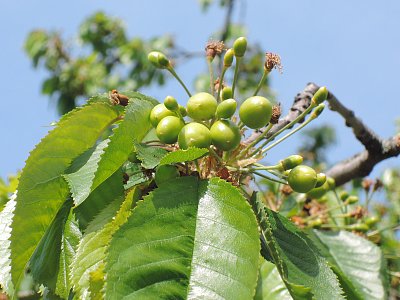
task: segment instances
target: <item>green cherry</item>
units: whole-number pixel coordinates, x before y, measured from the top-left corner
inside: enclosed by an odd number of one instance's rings
[[[243,102],[239,109],[239,115],[242,122],[248,127],[253,129],[257,129],[265,126],[270,121],[272,113],[272,107],[271,103],[267,98],[259,96],[252,96]]]
[[[182,149],[186,149],[190,147],[204,148],[208,148],[211,144],[211,136],[210,131],[205,125],[196,122],[192,122],[184,126],[180,132],[178,138],[179,147]]]
[[[205,92],[201,92],[196,94],[189,98],[187,105],[187,112],[189,116],[194,120],[199,121],[204,121],[209,120],[214,117],[217,107],[217,102],[215,98],[210,94]]]
[[[157,105],[151,110],[150,115],[150,121],[153,127],[157,127],[158,123],[164,118],[168,116],[175,116],[175,113],[166,108],[164,104],[162,103]]]
[[[175,116],[168,116],[164,118],[158,123],[156,130],[156,134],[160,141],[167,144],[172,144],[176,142],[178,138],[178,135],[184,125],[183,120]]]
[[[247,39],[244,37],[238,37],[240,38],[236,39],[233,45],[233,47],[234,53],[236,57],[243,57],[246,51],[247,45]]]
[[[234,150],[240,144],[241,138],[240,129],[236,124],[229,120],[220,120],[215,122],[212,126],[210,130],[211,135],[212,143],[215,146],[219,149],[226,151]]]
[[[237,106],[237,102],[233,99],[227,99],[223,101],[217,106],[216,112],[216,116],[219,118],[223,119],[227,119],[231,118],[234,114],[236,110]]]
[[[305,165],[299,165],[292,169],[289,174],[287,180],[291,188],[295,191],[301,193],[306,193],[313,189],[315,186],[317,182],[317,175],[314,169]]]

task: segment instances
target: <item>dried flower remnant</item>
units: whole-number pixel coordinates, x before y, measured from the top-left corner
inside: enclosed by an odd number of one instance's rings
[[[278,104],[273,106],[272,109],[272,113],[270,121],[271,124],[277,124],[281,115],[281,107],[280,103]]]
[[[269,72],[273,70],[271,69],[277,69],[281,74],[283,71],[283,67],[281,63],[281,59],[279,55],[270,52],[266,52],[265,59],[265,66],[264,64],[265,69]]]
[[[205,49],[207,58],[210,58],[211,60],[215,58],[215,56],[221,54],[225,47],[224,43],[221,41],[209,41],[206,46]]]

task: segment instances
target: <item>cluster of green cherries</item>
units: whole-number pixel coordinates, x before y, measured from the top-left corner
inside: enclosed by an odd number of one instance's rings
[[[208,148],[213,145],[218,149],[224,151],[230,151],[235,149],[239,146],[242,134],[238,125],[231,120],[236,111],[237,103],[233,98],[223,99],[219,104],[214,96],[205,92],[200,92],[190,97],[186,108],[178,104],[175,98],[171,96],[167,96],[163,103],[156,105],[151,112],[150,117],[151,124],[155,127],[157,136],[161,142],[168,144],[178,143],[181,149],[188,149],[189,147]],[[254,96],[245,100],[240,107],[239,112],[240,119],[242,123],[250,128],[259,128],[264,126],[269,122],[272,112],[272,106],[270,102],[267,98],[259,96]],[[187,114],[193,121],[186,123],[184,118]]]
[[[237,161],[254,158],[256,162],[267,151],[289,135],[284,137],[268,147],[264,148],[265,143],[256,149],[256,144],[264,140],[272,125],[270,121],[273,111],[272,103],[266,98],[257,95],[258,88],[254,95],[241,102],[238,113],[240,119],[238,123],[234,122],[237,118],[235,115],[238,104],[234,98],[235,84],[237,77],[238,65],[246,50],[247,40],[243,37],[239,37],[234,43],[232,48],[227,50],[223,59],[224,64],[218,90],[215,95],[213,87],[211,87],[211,93],[202,92],[192,95],[175,72],[168,58],[161,52],[153,51],[148,54],[149,61],[158,68],[167,69],[181,84],[186,91],[189,97],[185,107],[179,104],[173,96],[167,96],[164,101],[153,108],[150,114],[150,121],[160,142],[169,145],[178,144],[180,149],[184,150],[193,147],[210,149],[210,155],[213,155],[232,172],[251,173],[261,176],[261,171],[267,171],[278,177],[277,182],[288,183],[295,192],[304,193],[320,188],[326,183],[326,177],[323,173],[317,174],[314,169],[302,164],[303,158],[298,155],[293,155],[283,160],[276,166],[264,166],[258,163],[247,165],[245,169],[237,165]],[[308,114],[312,112],[310,120],[315,119],[322,111],[324,107],[323,101],[327,98],[328,92],[326,88],[322,87],[316,93],[312,99],[310,107],[300,116],[277,133],[290,128]],[[248,145],[241,144],[244,126],[251,129],[258,129],[263,128],[263,133],[254,141]],[[236,67],[232,87],[223,86],[223,76],[236,57]],[[163,166],[161,170],[156,170],[155,180],[157,184],[157,177],[177,176],[176,168],[172,166]],[[266,67],[259,86],[271,70]],[[292,134],[303,127],[307,122],[290,133]],[[270,142],[276,136],[271,136],[266,143]],[[189,122],[186,117],[190,118]]]

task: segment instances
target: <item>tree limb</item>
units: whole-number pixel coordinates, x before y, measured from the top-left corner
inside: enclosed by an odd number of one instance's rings
[[[353,179],[369,175],[375,165],[384,160],[389,158],[398,156],[400,153],[400,135],[395,136],[388,139],[382,139],[372,130],[365,125],[362,120],[356,117],[353,111],[344,106],[330,91],[327,100],[328,101],[330,110],[335,111],[341,115],[345,121],[345,125],[352,128],[355,137],[364,145],[365,150],[343,161],[336,164],[326,172],[327,175],[334,178],[338,186],[343,184]],[[309,83],[302,92],[296,95],[294,102],[288,114],[275,125],[272,128],[266,138],[270,136],[289,123],[302,113],[310,104],[312,96],[320,87],[313,83]],[[252,134],[244,143],[252,143],[262,132],[263,128]]]

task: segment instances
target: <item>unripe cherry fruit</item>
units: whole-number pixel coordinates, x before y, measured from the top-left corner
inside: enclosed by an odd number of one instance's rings
[[[180,132],[178,138],[179,147],[182,149],[186,149],[190,147],[204,148],[208,148],[211,144],[211,136],[210,131],[205,125],[196,122],[192,122],[184,126]]]
[[[226,100],[232,98],[233,92],[232,93],[232,88],[229,86],[227,86],[223,88],[221,92],[220,97],[222,100]]]
[[[236,57],[243,57],[246,51],[247,45],[247,39],[244,37],[238,37],[240,38],[236,39],[233,45],[233,49]]]
[[[218,118],[227,119],[231,118],[234,114],[236,110],[237,106],[237,102],[233,99],[227,99],[218,104],[216,111],[216,115]]]
[[[179,106],[176,99],[175,98],[171,96],[167,96],[164,100],[164,105],[168,110],[173,111],[177,111],[179,108]]]
[[[150,121],[153,127],[157,127],[158,123],[164,118],[168,116],[175,116],[175,113],[166,108],[164,104],[162,103],[157,105],[151,110],[150,117]]]
[[[224,67],[227,68],[231,66],[233,61],[234,54],[234,50],[232,48],[227,50],[224,56],[223,63],[224,61]]]
[[[320,187],[325,183],[327,178],[326,175],[327,174],[322,173],[318,173],[317,176],[317,182],[315,186],[316,188]]]
[[[240,107],[239,111],[239,115],[241,120],[244,124],[250,128],[255,129],[261,128],[266,125],[270,121],[272,113],[272,107],[271,103],[267,98],[260,96],[252,96],[244,101]]]
[[[303,157],[299,155],[292,155],[280,161],[281,167],[282,165],[283,170],[289,170],[299,165],[303,162]]]
[[[155,174],[155,178],[154,178],[157,185],[158,186],[159,186],[164,183],[168,182],[168,181],[173,179],[179,177],[179,172],[175,166],[171,165],[162,165],[158,167],[157,168]]]
[[[306,193],[313,189],[315,187],[317,180],[317,175],[314,169],[305,165],[299,165],[292,169],[289,174],[287,180],[291,188],[295,191],[301,193]]]
[[[187,111],[185,107],[181,105],[179,105],[179,111],[182,117],[185,117],[187,115]]]
[[[156,134],[160,141],[167,144],[172,144],[176,142],[178,138],[178,135],[183,127],[184,126],[184,122],[179,118],[175,116],[168,116],[164,118],[158,123],[156,130]]]
[[[314,199],[319,199],[325,195],[330,189],[329,184],[327,179],[323,185],[319,187],[316,187],[312,189],[308,192],[307,191],[307,196]]]
[[[218,104],[215,98],[211,94],[204,92],[200,92],[190,97],[187,103],[187,112],[189,116],[193,119],[197,121],[205,121],[210,119],[214,117],[216,110]]]
[[[158,61],[159,52],[157,51],[153,51],[149,53],[148,54],[148,58],[149,62],[153,64],[156,68],[161,68],[161,66]]]
[[[213,146],[214,145],[219,149],[225,151],[229,151],[234,149],[240,144],[241,138],[240,130],[238,126],[233,122],[229,120],[220,120],[215,122],[212,126],[210,130],[212,142]]]

